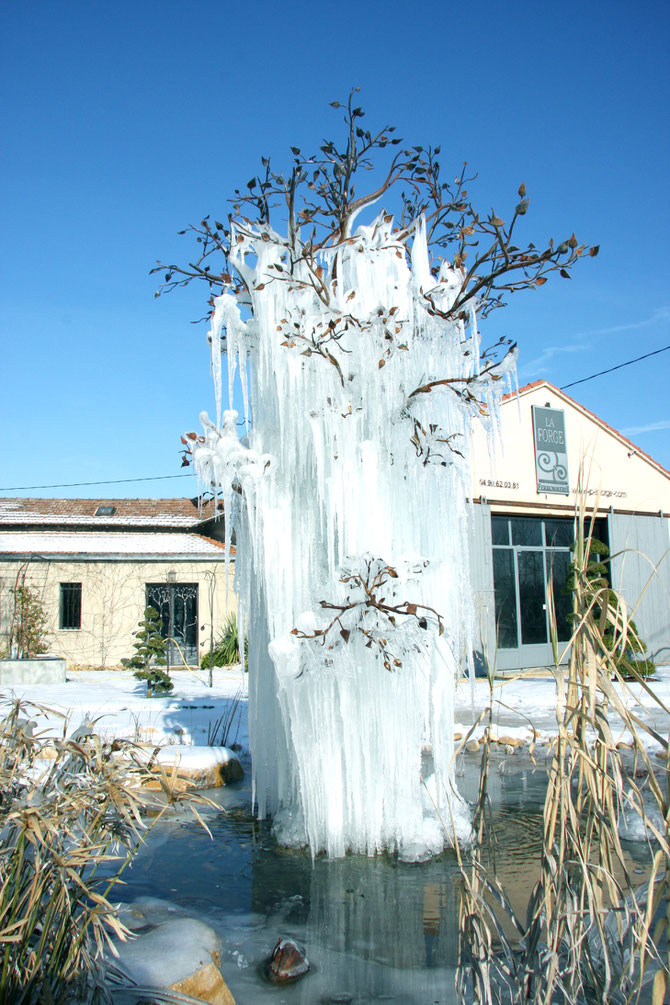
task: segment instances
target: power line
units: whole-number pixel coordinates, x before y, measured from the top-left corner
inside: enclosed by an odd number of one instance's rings
[[[137,478],[111,480],[103,481],[92,481],[46,485],[18,486],[0,488],[0,492],[9,491],[24,491],[38,489],[64,488],[90,486],[131,483],[171,479],[178,478],[193,477],[194,472],[190,474],[178,474],[166,476],[153,476]]]
[[[178,474],[166,476],[156,476],[137,478],[100,481],[93,481],[45,485],[15,486],[0,488],[0,492],[11,491],[23,491],[59,488],[86,487],[102,485],[135,483],[179,478],[192,477],[192,474]],[[670,345],[668,345],[615,366],[561,386],[559,389],[563,390],[591,380],[605,374],[610,373],[661,353],[670,350]]]
[[[628,366],[632,364],[668,350],[670,349],[670,345],[648,353],[636,358],[586,377],[561,386],[560,390],[563,390],[591,380],[597,377]]]

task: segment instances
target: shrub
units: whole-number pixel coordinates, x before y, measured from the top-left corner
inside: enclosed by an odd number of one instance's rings
[[[146,681],[148,696],[166,694],[174,688],[168,672],[162,668],[166,665],[166,640],[162,638],[160,614],[152,607],[147,607],[137,630],[133,635],[138,640],[133,644],[136,652],[133,657],[121,661],[124,667],[135,671],[134,675],[137,679]]]
[[[10,655],[16,654],[20,658],[27,658],[45,653],[48,649],[49,635],[47,628],[48,620],[38,595],[35,591],[24,585],[17,585],[12,589],[13,602],[11,634],[9,647]]]
[[[615,674],[626,680],[644,679],[655,672],[655,663],[646,654],[647,646],[641,638],[635,622],[623,613],[620,599],[610,587],[608,579],[609,547],[591,536],[584,541],[584,551],[582,577],[596,595],[593,605],[593,616],[602,626],[601,648],[607,653]],[[577,587],[577,574],[575,561],[570,564],[566,590],[574,593]],[[576,615],[572,614],[567,617],[572,625]],[[571,549],[575,552],[576,542]]]
[[[227,617],[222,630],[214,646],[213,653],[213,665],[219,667],[229,666],[241,662],[237,621],[235,613],[230,612]],[[203,657],[201,663],[202,669],[210,669],[210,655],[208,651]],[[246,668],[248,644],[245,638],[245,668]]]

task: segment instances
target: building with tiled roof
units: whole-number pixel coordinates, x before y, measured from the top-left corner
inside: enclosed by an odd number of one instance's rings
[[[35,525],[66,528],[81,527],[109,530],[147,527],[171,529],[198,528],[215,520],[214,505],[210,500],[200,503],[198,499],[179,498],[171,499],[67,499],[45,498],[0,498],[0,527],[5,530]]]
[[[171,560],[188,560],[196,556],[205,556],[218,560],[222,558],[224,551],[223,543],[196,533],[183,533],[120,531],[109,533],[85,531],[47,531],[26,530],[0,533],[0,561],[15,556],[24,560],[29,559],[37,554],[47,557],[84,561],[109,559],[130,560],[150,557],[156,561]]]
[[[115,666],[133,654],[133,634],[148,604],[159,610],[172,664],[198,664],[209,643],[212,624],[216,635],[235,602],[231,587],[232,565],[225,556],[222,513],[214,513],[214,503],[188,499],[33,499],[9,498],[0,500],[0,651],[10,652],[17,636],[19,587],[27,587],[38,600],[47,618],[49,653],[64,657],[70,665]]]

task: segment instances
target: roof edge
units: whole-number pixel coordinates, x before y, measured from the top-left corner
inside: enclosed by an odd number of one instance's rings
[[[516,391],[505,394],[501,400],[505,403],[515,398],[519,398],[542,387],[546,387],[549,391],[568,403],[618,440],[624,445],[633,449],[635,453],[647,462],[666,478],[670,479],[670,472],[640,447],[585,406],[568,395],[562,390],[544,378],[522,386]]]

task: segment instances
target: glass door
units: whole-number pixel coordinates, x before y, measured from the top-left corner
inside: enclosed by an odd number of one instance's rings
[[[146,604],[156,609],[161,617],[161,636],[168,641],[167,653],[169,665],[176,666],[183,665],[184,661],[190,665],[198,665],[198,584],[178,583],[160,583],[146,585]]]
[[[493,572],[497,637],[497,664],[502,670],[553,664],[549,599],[547,593],[550,588],[556,622],[556,630],[559,643],[570,641],[572,598],[567,585],[574,532],[573,518],[549,518],[522,516],[492,515]],[[600,541],[606,538],[605,521],[598,520],[594,529],[595,535]]]

